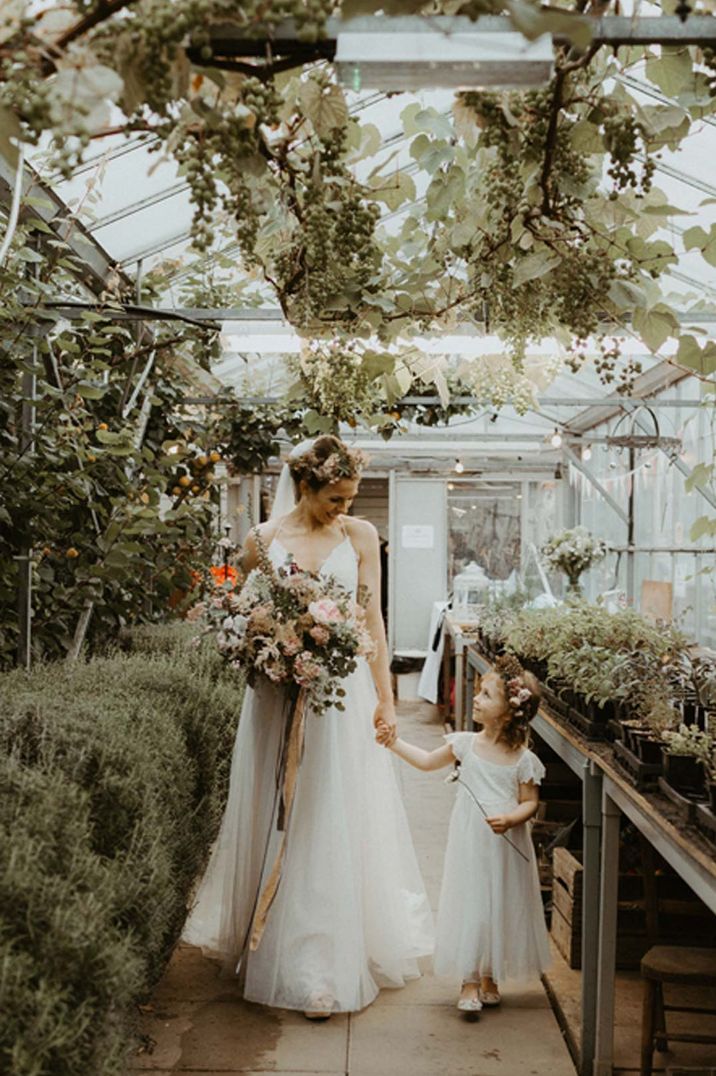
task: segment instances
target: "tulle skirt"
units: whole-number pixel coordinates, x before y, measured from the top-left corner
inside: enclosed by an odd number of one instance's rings
[[[292,1009],[326,1008],[335,1011],[359,1011],[371,1002],[382,986],[399,987],[419,975],[417,958],[433,951],[433,922],[389,752],[375,743],[372,722],[376,694],[368,666],[363,659],[346,682],[346,710],[307,715],[304,753],[299,770],[281,881],[258,950],[250,952],[246,943],[258,890],[273,866],[280,838],[276,828],[276,773],[286,710],[285,692],[262,681],[256,689],[247,689],[234,748],[228,800],[220,831],[183,932],[183,939],[219,961],[234,974],[245,974],[244,995],[250,1001]]]
[[[524,981],[539,977],[550,965],[551,960],[534,850],[527,823],[508,830],[509,841],[493,833],[480,812],[463,789],[459,789],[450,823],[439,905],[434,966],[437,975],[452,975],[458,979],[471,979],[475,972],[489,973],[499,983],[511,980]],[[517,806],[517,801],[497,802],[481,801],[490,814],[508,813]]]

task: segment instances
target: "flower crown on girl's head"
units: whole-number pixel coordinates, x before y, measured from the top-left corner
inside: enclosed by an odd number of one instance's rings
[[[507,702],[516,717],[523,718],[527,716],[524,712],[525,705],[532,699],[533,693],[526,685],[523,678],[525,671],[516,657],[511,654],[506,654],[497,658],[493,670],[500,676],[504,683]]]

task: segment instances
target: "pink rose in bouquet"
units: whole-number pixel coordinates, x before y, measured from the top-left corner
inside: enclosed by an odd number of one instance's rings
[[[324,597],[316,601],[311,602],[308,607],[308,610],[318,624],[329,624],[337,622],[343,619],[343,615],[336,602],[326,597]]]

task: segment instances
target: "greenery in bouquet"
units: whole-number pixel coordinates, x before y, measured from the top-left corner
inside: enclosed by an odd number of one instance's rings
[[[330,707],[344,710],[342,681],[356,669],[358,656],[373,657],[374,644],[366,625],[364,608],[332,577],[325,578],[303,570],[292,560],[276,568],[259,541],[259,563],[246,577],[240,590],[227,586],[216,589],[204,610],[208,632],[214,634],[219,651],[231,666],[244,670],[251,684],[260,676],[277,685],[293,685],[305,689],[313,712],[322,713]]]
[[[578,589],[580,575],[592,565],[605,557],[609,549],[607,542],[594,536],[584,527],[579,526],[563,531],[555,535],[540,549],[545,562],[551,568],[561,571],[567,575],[571,589]]]

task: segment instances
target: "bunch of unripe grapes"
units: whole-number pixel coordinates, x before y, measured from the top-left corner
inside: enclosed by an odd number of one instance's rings
[[[645,193],[651,189],[655,167],[654,161],[648,156],[645,131],[643,125],[636,120],[634,116],[618,112],[606,117],[603,122],[604,142],[611,159],[608,175],[614,180],[616,190],[609,196],[615,199],[618,191],[630,187]],[[641,143],[645,158],[639,173],[636,169],[635,162]]]
[[[188,461],[187,465],[178,469],[170,493],[175,497],[197,496],[207,491],[211,486],[214,476],[214,465],[220,461],[222,457],[218,451],[215,450],[207,454],[201,454]]]
[[[595,368],[602,382],[608,385],[616,383],[615,387],[617,392],[623,394],[629,393],[633,388],[636,377],[641,374],[643,369],[641,361],[629,355],[621,366],[622,355],[620,342],[614,338],[602,338],[599,342],[600,353],[595,359]]]

